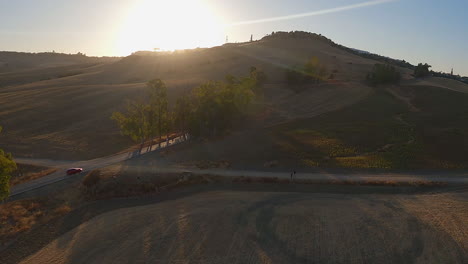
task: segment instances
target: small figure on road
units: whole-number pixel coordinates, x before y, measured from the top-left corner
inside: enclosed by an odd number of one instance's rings
[[[296,174],[296,170],[293,170],[294,177]]]

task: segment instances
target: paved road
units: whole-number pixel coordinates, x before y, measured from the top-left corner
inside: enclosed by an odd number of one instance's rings
[[[150,147],[146,147],[140,151],[136,150],[135,151],[125,152],[105,157],[83,161],[61,161],[45,159],[16,158],[15,161],[19,163],[37,165],[58,168],[57,172],[51,174],[41,178],[12,187],[11,194],[10,196],[14,196],[58,182],[68,178],[69,177],[79,177],[77,174],[72,176],[66,175],[66,169],[73,167],[82,167],[84,170],[81,176],[92,170],[108,166],[120,162],[151,152],[160,150],[170,146],[178,144],[184,141],[183,137],[179,137],[169,142],[168,146],[166,142],[160,144],[156,144]]]

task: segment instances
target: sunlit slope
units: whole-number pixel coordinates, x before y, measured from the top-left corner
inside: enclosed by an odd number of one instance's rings
[[[185,77],[195,79],[222,79],[227,73],[236,75],[243,74],[247,71],[246,67],[254,65],[260,67],[267,72],[271,81],[284,81],[284,69],[303,64],[313,56],[319,57],[320,61],[326,64],[329,73],[334,73],[336,79],[345,80],[357,80],[361,81],[375,61],[363,58],[332,46],[328,43],[321,40],[312,38],[296,39],[268,39],[255,42],[239,44],[230,44],[220,47],[182,51],[168,54],[160,53],[138,53],[123,59],[107,68],[93,79],[94,82],[106,82],[111,75],[112,82],[120,83],[145,81],[155,76],[165,79]]]
[[[118,129],[109,118],[113,111],[122,109],[126,100],[140,96],[147,81],[153,78],[161,78],[168,84],[169,101],[173,102],[179,95],[208,80],[222,80],[228,74],[239,75],[247,75],[250,67],[255,66],[264,70],[268,76],[268,82],[265,87],[267,109],[271,108],[265,122],[278,123],[319,114],[338,109],[356,102],[367,95],[371,89],[362,83],[365,75],[376,61],[362,58],[335,47],[319,38],[284,39],[267,39],[255,42],[239,44],[231,44],[220,47],[183,51],[172,53],[137,53],[114,63],[107,63],[92,65],[76,65],[72,68],[63,70],[64,74],[58,77],[57,68],[48,68],[40,71],[16,72],[0,75],[0,80],[14,80],[0,88],[0,123],[4,128],[0,145],[17,156],[45,157],[67,159],[90,158],[112,153],[130,145],[130,141],[120,136]],[[313,87],[298,95],[285,87],[285,70],[298,65],[303,65],[311,56],[316,56],[327,68],[328,73],[333,73],[334,79]],[[43,71],[53,71],[52,78],[39,81],[34,81]]]
[[[44,85],[48,85],[51,83],[44,82],[52,80],[65,78],[73,76],[86,74],[91,73],[99,72],[100,69],[106,65],[106,63],[81,63],[72,65],[53,67],[48,67],[44,68],[38,67],[30,69],[14,71],[15,72],[0,73],[0,90],[4,89],[10,86],[16,86],[31,83],[37,83],[38,86],[42,84],[38,82],[43,82]],[[70,82],[67,79],[66,82]],[[56,81],[55,84],[59,84]]]
[[[57,67],[66,66],[77,64],[94,63],[104,63],[115,62],[119,58],[105,57],[88,57],[83,54],[66,54],[50,52],[40,53],[9,52],[0,51],[0,73],[12,72],[20,70],[39,68]]]

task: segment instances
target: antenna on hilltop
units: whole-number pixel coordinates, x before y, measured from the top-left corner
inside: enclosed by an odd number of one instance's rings
[[[253,34],[251,34],[250,41],[251,42],[253,42]]]

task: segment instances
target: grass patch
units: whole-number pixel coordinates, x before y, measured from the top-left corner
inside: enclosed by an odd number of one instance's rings
[[[411,95],[410,101],[419,111],[409,111],[408,105],[382,89],[376,91],[366,99],[350,107],[313,118],[300,120],[275,127],[271,134],[279,150],[302,162],[304,166],[315,167],[361,168],[368,169],[378,168],[387,169],[459,169],[468,167],[468,106],[468,95],[433,87],[401,87],[405,94]]]
[[[62,216],[71,211],[71,207],[59,200],[44,198],[36,198],[34,199],[27,199],[0,204],[0,248],[8,243],[15,237],[30,230],[34,227],[45,223],[54,218]]]
[[[16,164],[18,165],[18,169],[14,172],[10,181],[10,186],[13,186],[30,181],[49,175],[57,171],[57,169],[40,166],[25,164]]]

